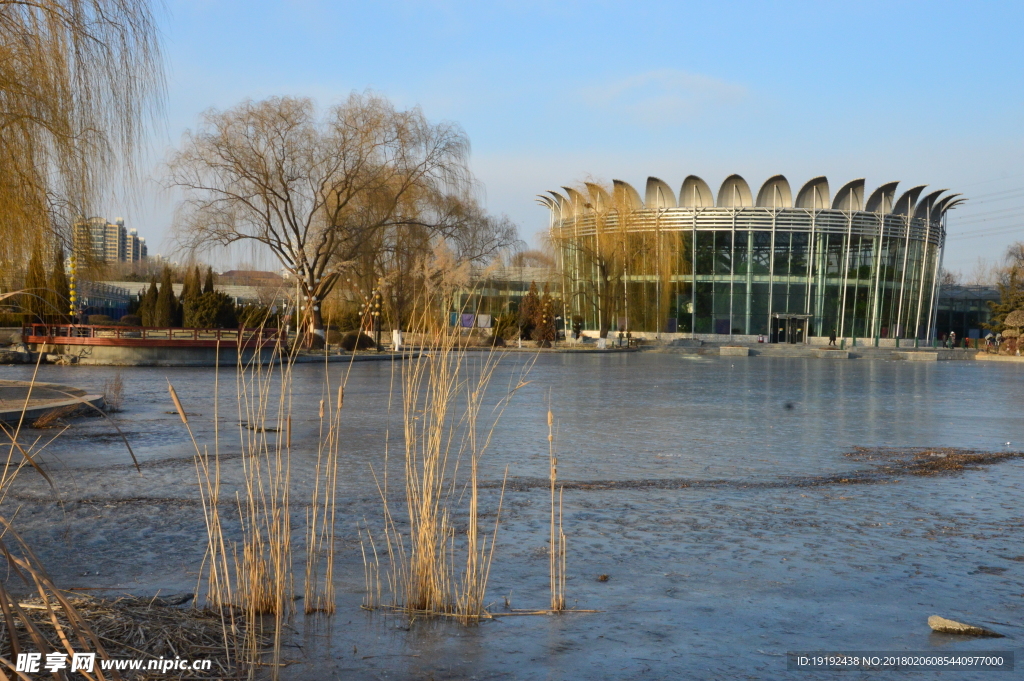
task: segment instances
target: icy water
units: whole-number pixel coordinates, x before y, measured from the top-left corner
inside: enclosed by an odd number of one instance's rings
[[[399,369],[388,362],[354,364],[346,388],[338,580],[340,613],[325,622],[296,620],[285,679],[825,678],[1019,678],[1018,672],[787,672],[786,651],[1014,651],[1024,666],[1024,460],[1017,459],[954,474],[926,477],[900,475],[876,484],[808,484],[822,476],[853,474],[872,465],[845,455],[857,447],[962,447],[991,451],[1024,450],[1024,422],[1016,396],[1024,366],[983,362],[924,363],[755,357],[720,358],[644,353],[623,355],[541,355],[497,427],[483,476],[493,484],[508,465],[511,480],[489,591],[493,609],[543,607],[547,600],[547,407],[555,412],[569,543],[569,605],[600,613],[506,618],[467,628],[448,623],[416,623],[360,610],[363,577],[356,523],[379,521],[380,507],[369,468],[383,467],[385,430],[400,434],[400,406],[388,399]],[[171,380],[191,415],[199,443],[214,442],[214,374],[208,369],[123,369],[125,410],[115,418],[143,465],[142,477],[129,466],[125,449],[102,419],[79,420],[43,453],[65,491],[61,507],[37,480],[25,477],[11,500],[23,504],[19,520],[61,586],[106,587],[142,594],[192,589],[202,554],[203,529],[191,462],[192,446],[166,393]],[[294,433],[296,498],[301,501],[315,452],[318,402],[325,391],[323,366],[297,366]],[[220,374],[219,425],[227,486],[237,483],[238,417],[233,372]],[[983,624],[1009,636],[979,641],[932,634],[925,621],[932,613]],[[99,390],[116,369],[43,366],[39,379]],[[526,354],[506,357],[492,385],[496,396],[518,372]],[[26,379],[29,369],[4,366],[0,378]],[[348,367],[332,363],[329,378],[334,386]],[[495,502],[497,490],[489,489],[484,504]],[[301,514],[296,513],[295,535],[301,537]]]

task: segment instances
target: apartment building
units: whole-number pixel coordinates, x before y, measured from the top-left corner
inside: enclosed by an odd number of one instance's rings
[[[90,259],[96,262],[136,262],[148,258],[148,251],[144,237],[139,237],[136,229],[126,230],[123,218],[118,218],[110,224],[105,218],[95,217],[80,221],[74,225],[74,248],[77,256]]]

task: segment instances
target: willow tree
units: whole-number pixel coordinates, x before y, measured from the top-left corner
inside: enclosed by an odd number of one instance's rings
[[[75,217],[87,212],[91,201],[114,171],[130,170],[139,139],[162,102],[163,83],[156,27],[149,2],[144,0],[0,0],[0,169],[0,270],[19,270],[37,237],[51,245],[55,238],[69,244],[69,227]]]
[[[442,245],[449,256],[459,263],[483,264],[517,243],[517,229],[507,218],[488,216],[477,203],[467,196],[453,197],[434,197],[406,207],[406,221],[379,229],[358,249],[352,262],[353,279],[366,291],[378,286],[386,302],[386,310],[393,328],[405,328],[422,300],[422,293],[428,286],[426,280],[431,269],[425,261],[434,258],[436,249]]]
[[[587,183],[578,190],[570,191],[572,224],[562,223],[552,231],[552,241],[579,262],[563,265],[563,275],[570,277],[570,290],[565,294],[577,305],[592,308],[598,321],[600,338],[607,337],[614,318],[627,315],[626,277],[631,259],[630,254],[629,229],[634,211],[642,206],[633,205],[633,197],[622,186],[607,188],[595,183]],[[577,237],[579,229],[591,232]]]
[[[616,181],[611,188],[589,182],[578,188],[569,190],[569,205],[564,207],[568,216],[551,229],[551,240],[562,252],[562,273],[568,285],[565,294],[570,305],[589,309],[597,319],[600,337],[606,338],[614,320],[626,319],[626,328],[660,328],[673,306],[673,284],[679,276],[691,273],[682,231],[661,229],[659,212],[646,210],[635,191],[625,183]],[[562,203],[548,202],[549,208],[561,216]],[[648,317],[656,313],[656,320]]]
[[[198,130],[186,132],[182,145],[169,161],[170,185],[186,192],[175,223],[180,244],[192,252],[212,246],[256,245],[270,251],[292,276],[304,306],[303,325],[311,342],[324,336],[320,305],[341,280],[364,277],[369,291],[386,272],[381,270],[384,259],[427,253],[440,240],[466,244],[470,256],[480,252],[481,230],[492,224],[473,199],[473,180],[467,166],[470,142],[454,123],[430,123],[419,109],[397,110],[386,98],[372,94],[354,94],[321,116],[309,98],[276,97],[257,102],[246,101],[229,110],[205,112]]]

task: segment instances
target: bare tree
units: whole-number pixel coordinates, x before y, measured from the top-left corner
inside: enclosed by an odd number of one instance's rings
[[[942,267],[939,274],[939,283],[943,288],[953,286],[960,286],[962,282],[962,273],[958,270],[948,270]]]
[[[77,216],[86,212],[90,201],[115,168],[130,169],[136,144],[150,119],[162,106],[163,80],[155,21],[148,0],[0,0],[0,168],[0,264],[23,262],[35,239],[55,236],[69,243],[68,227]]]
[[[177,232],[180,243],[191,252],[214,245],[225,246],[245,242],[258,244],[269,250],[296,279],[307,312],[303,325],[311,335],[322,337],[321,303],[339,282],[354,275],[366,278],[385,275],[383,259],[407,257],[407,252],[427,252],[438,239],[450,242],[468,258],[477,258],[500,245],[493,235],[494,221],[487,217],[473,199],[473,181],[467,166],[469,143],[462,130],[452,123],[430,124],[418,108],[399,112],[386,98],[373,94],[354,94],[320,118],[310,99],[281,97],[256,102],[246,101],[229,110],[207,112],[198,131],[186,133],[181,149],[170,160],[170,184],[186,191],[187,198],[178,213]]]

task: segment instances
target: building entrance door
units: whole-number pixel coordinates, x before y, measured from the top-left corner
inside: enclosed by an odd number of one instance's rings
[[[807,342],[808,316],[801,315],[773,314],[770,338],[771,343],[787,343],[794,344]]]

